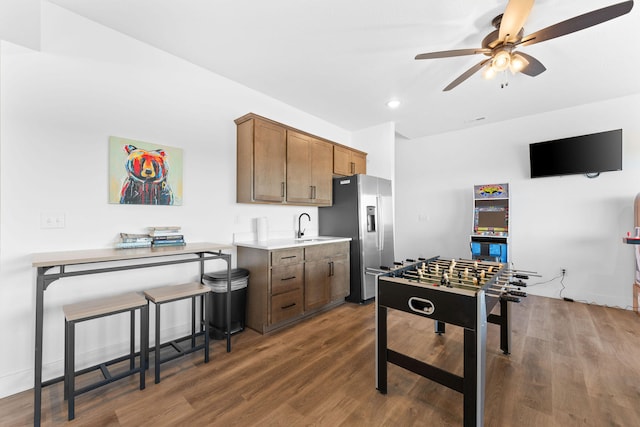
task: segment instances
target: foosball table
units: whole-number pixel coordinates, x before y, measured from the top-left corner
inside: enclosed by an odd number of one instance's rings
[[[511,326],[509,304],[518,301],[527,294],[520,289],[525,286],[529,275],[511,269],[501,263],[472,260],[445,260],[435,257],[429,259],[407,260],[388,268],[384,267],[368,274],[377,274],[376,305],[376,386],[381,393],[387,394],[387,364],[392,363],[463,394],[463,418],[465,427],[482,426],[484,417],[485,368],[487,323],[500,325],[500,348],[506,354],[510,354]],[[457,375],[388,348],[387,343],[387,315],[389,308],[435,320],[434,332],[440,334],[445,333],[445,325],[449,323],[464,328],[464,351],[463,376]],[[500,314],[490,313],[498,303]]]

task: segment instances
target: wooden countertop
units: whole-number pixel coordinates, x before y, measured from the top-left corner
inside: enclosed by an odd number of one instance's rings
[[[96,249],[35,253],[32,256],[32,267],[45,267],[80,264],[110,261],[115,261],[177,255],[192,254],[204,252],[215,252],[233,249],[234,245],[202,242],[204,243],[189,243],[183,246],[178,246],[143,248],[120,249],[112,248]]]

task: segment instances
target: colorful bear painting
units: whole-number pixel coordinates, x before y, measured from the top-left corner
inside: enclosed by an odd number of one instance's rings
[[[167,181],[167,176],[169,172],[169,165],[166,152],[160,149],[152,151],[143,150],[129,144],[124,146],[124,150],[128,153],[128,157],[125,166],[128,176],[121,189],[120,204],[138,204],[173,205],[173,193]]]
[[[174,172],[173,159],[168,148],[156,146],[152,147],[148,144],[111,137],[111,173],[120,177],[112,177],[110,185],[110,199],[111,203],[128,204],[159,205],[175,205],[178,198],[175,193],[172,182]],[[119,181],[118,195],[114,194],[116,190],[114,185]],[[117,155],[112,151],[118,147],[121,154]],[[114,170],[113,166],[120,162],[120,167]],[[181,164],[181,156],[178,156]],[[170,168],[170,158],[172,167]]]

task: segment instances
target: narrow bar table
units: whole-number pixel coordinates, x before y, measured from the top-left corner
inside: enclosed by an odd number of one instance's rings
[[[52,283],[61,278],[161,266],[194,262],[198,262],[200,266],[200,281],[202,282],[205,261],[218,259],[225,260],[227,264],[226,330],[227,336],[227,352],[231,352],[231,336],[230,332],[231,316],[231,254],[222,252],[231,250],[234,246],[225,244],[209,243],[192,243],[182,246],[176,246],[153,248],[115,249],[96,249],[41,253],[32,254],[32,266],[37,268],[36,293],[34,394],[34,426],[40,426],[41,418],[42,373],[43,349],[43,326],[44,292]],[[128,263],[129,261],[146,259],[150,262],[136,263]],[[67,266],[79,267],[71,271],[66,271]],[[114,265],[105,266],[100,263],[113,263]],[[48,272],[54,268],[58,268],[58,272]]]

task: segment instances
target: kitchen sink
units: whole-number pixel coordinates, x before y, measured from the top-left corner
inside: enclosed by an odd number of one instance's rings
[[[304,243],[305,242],[314,242],[330,240],[336,239],[333,237],[328,237],[316,236],[314,237],[300,238],[296,238],[295,241],[298,242]]]

